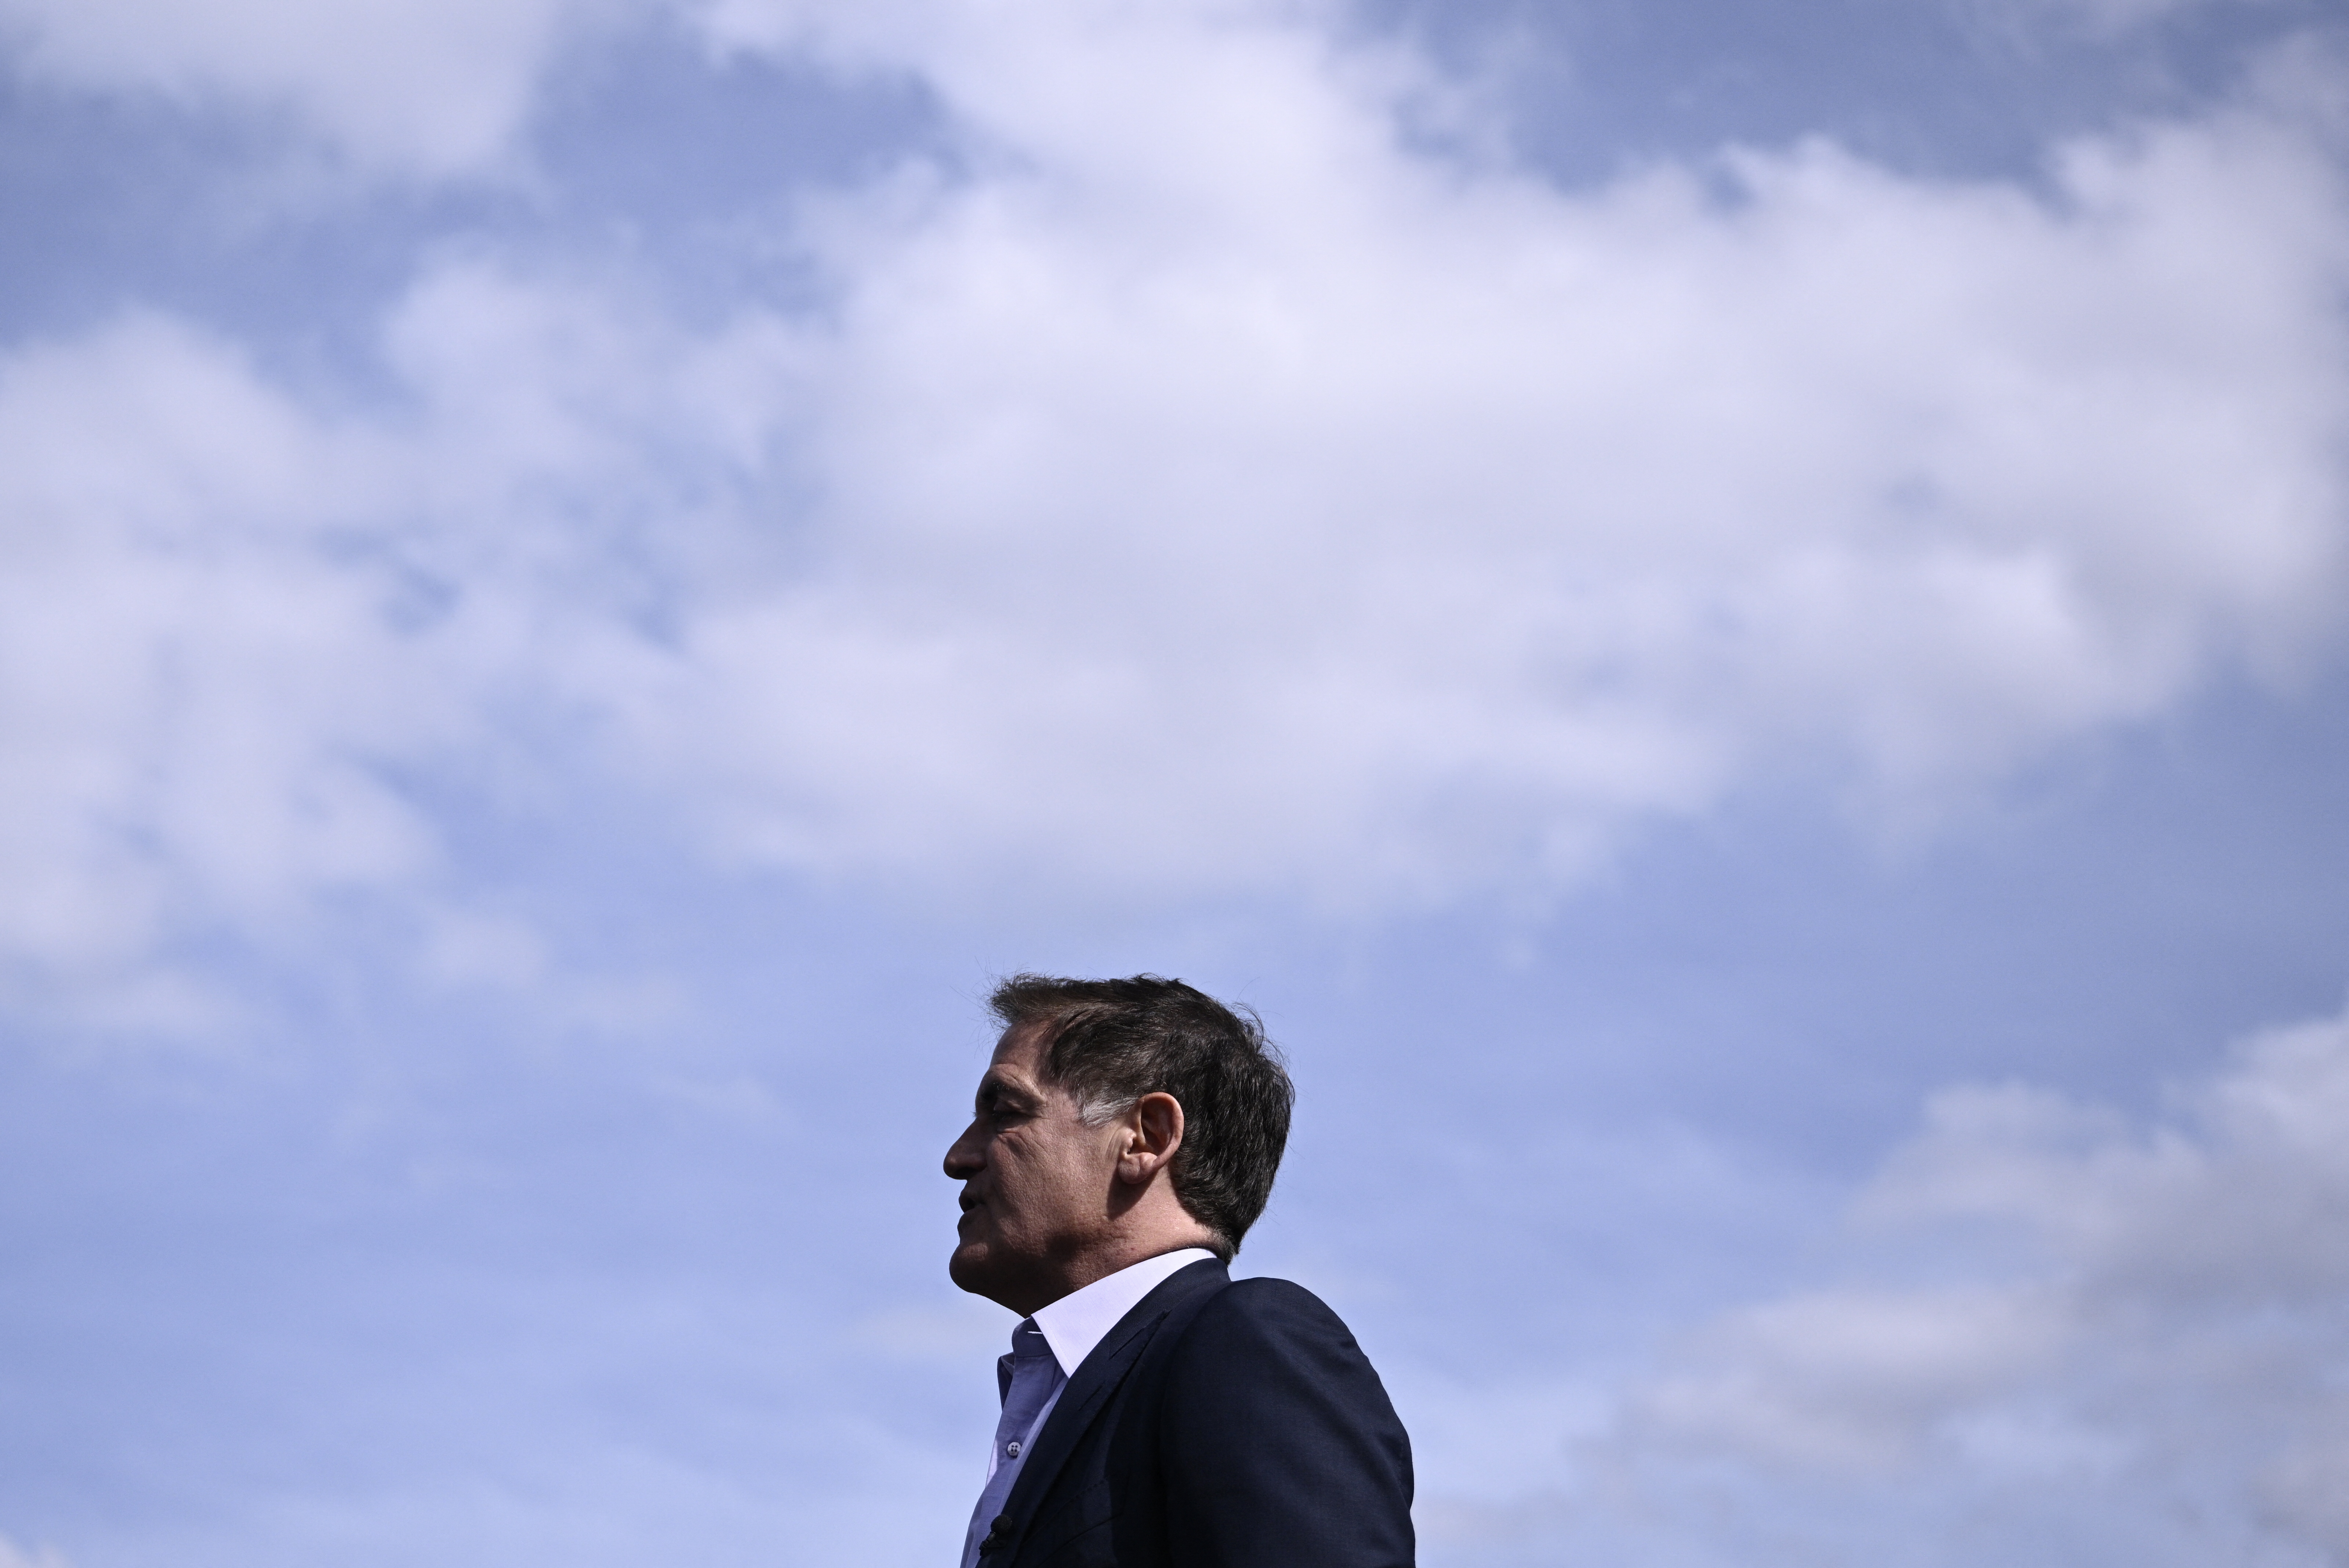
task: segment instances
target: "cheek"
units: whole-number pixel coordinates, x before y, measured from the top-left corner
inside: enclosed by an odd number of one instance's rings
[[[1092,1138],[1071,1137],[1060,1142],[1052,1151],[1048,1178],[1057,1206],[1065,1213],[1088,1212],[1098,1206],[1111,1161]]]
[[[999,1161],[998,1190],[1006,1200],[1000,1219],[1007,1229],[1055,1231],[1081,1203],[1088,1187],[1082,1160],[1063,1142],[1055,1142],[1040,1147],[1032,1145],[1017,1149],[1014,1158]]]

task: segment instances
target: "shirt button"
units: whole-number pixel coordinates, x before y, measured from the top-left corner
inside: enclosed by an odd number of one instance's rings
[[[1007,1443],[1007,1453],[1009,1457],[1015,1459],[1019,1457],[1021,1450],[1021,1443],[1016,1440]]]

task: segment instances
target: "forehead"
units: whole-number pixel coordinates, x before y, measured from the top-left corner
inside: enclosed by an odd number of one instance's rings
[[[996,1045],[981,1084],[982,1091],[993,1085],[1005,1085],[1040,1093],[1047,1092],[1043,1044],[1045,1030],[1040,1024],[1016,1026],[1006,1031]]]
[[[1010,1026],[1004,1031],[994,1048],[990,1062],[1016,1064],[1030,1069],[1040,1069],[1044,1044],[1051,1028],[1047,1021],[1038,1021]]]

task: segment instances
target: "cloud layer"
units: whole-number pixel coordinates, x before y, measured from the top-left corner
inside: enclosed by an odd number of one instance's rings
[[[2349,1523],[2337,1482],[2349,1450],[2349,1402],[2336,1375],[2348,1348],[2349,1017],[2272,1032],[2245,1044],[2224,1072],[2177,1096],[2174,1116],[2148,1125],[2020,1085],[1955,1089],[1934,1099],[1922,1134],[1893,1158],[1857,1205],[1860,1245],[1845,1282],[1739,1309],[1705,1328],[1575,1448],[1578,1490],[1515,1515],[1544,1531],[1598,1536],[1622,1529],[1618,1561],[1709,1563],[1733,1541],[1776,1540],[1793,1561],[1917,1563],[2110,1561],[2318,1564],[2349,1561]],[[1506,1538],[1507,1510],[1436,1509],[1457,1533]]]
[[[4,0],[0,16],[38,73],[54,82],[82,88],[152,94],[198,109],[265,111],[311,133],[370,171],[426,180],[477,173],[497,166],[513,148],[536,82],[564,22],[621,8],[560,0],[348,0],[327,8],[279,0],[214,0],[193,6],[129,0]]]
[[[426,254],[375,337],[390,396],[318,390],[198,323],[136,311],[88,336],[16,348],[0,365],[0,504],[8,519],[8,873],[18,888],[0,940],[27,971],[119,971],[208,920],[255,929],[322,891],[431,889],[445,878],[425,782],[561,802],[565,779],[647,796],[720,859],[952,896],[1004,885],[1079,901],[1265,897],[1352,916],[1568,883],[1628,827],[1792,775],[1896,821],[1930,815],[2083,735],[2158,713],[2226,670],[2284,673],[2327,649],[2340,618],[2349,202],[2322,90],[2283,80],[2203,114],[2056,150],[2043,189],[1906,180],[1819,141],[1652,168],[1578,194],[1474,151],[1476,103],[1406,53],[1344,40],[1335,17],[1286,7],[767,8],[744,0],[702,16],[713,49],[782,51],[923,79],[957,128],[958,168],[910,158],[859,187],[802,201],[742,243],[792,255],[813,293],[700,301],[687,314],[612,257],[549,262],[494,233]],[[502,11],[509,49],[406,11],[385,81],[447,47],[498,78],[437,130],[349,130],[432,169],[465,164],[505,133],[551,10]],[[211,45],[140,33],[153,59],[42,12],[43,55],[95,80],[172,82],[211,71]],[[283,90],[346,101],[303,54]],[[263,57],[239,57],[236,91],[276,92]]]

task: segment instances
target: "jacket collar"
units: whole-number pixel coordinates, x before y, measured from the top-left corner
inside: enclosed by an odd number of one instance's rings
[[[1195,1262],[1212,1260],[1213,1252],[1195,1246],[1146,1259],[1096,1281],[1036,1311],[1031,1316],[1065,1376],[1072,1378],[1090,1355],[1152,1291],[1174,1273]]]
[[[1001,1511],[1013,1521],[1014,1536],[1072,1453],[1100,1410],[1133,1365],[1161,1322],[1194,1296],[1219,1290],[1230,1283],[1226,1264],[1212,1256],[1179,1269],[1151,1291],[1108,1332],[1076,1370],[1035,1442]]]

